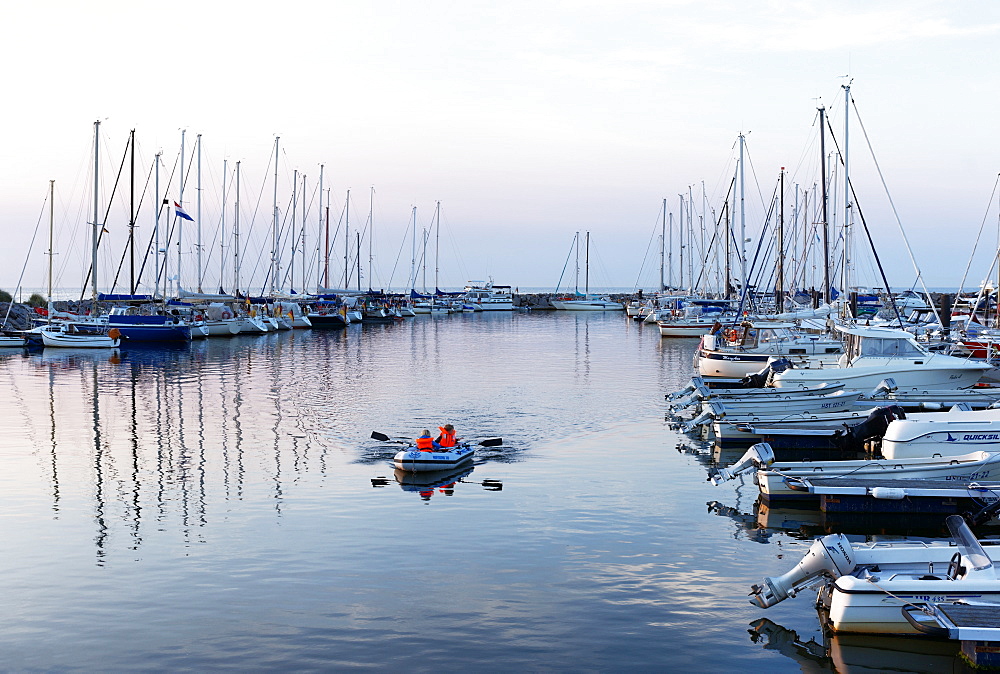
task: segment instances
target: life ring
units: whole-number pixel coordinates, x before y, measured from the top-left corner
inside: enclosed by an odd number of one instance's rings
[[[222,320],[228,320],[232,318],[232,313],[227,309],[223,309],[220,315]]]
[[[729,328],[724,331],[724,335],[727,341],[734,342],[738,340],[738,334],[737,330],[733,328]]]

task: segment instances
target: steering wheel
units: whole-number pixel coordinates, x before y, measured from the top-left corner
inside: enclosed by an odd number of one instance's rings
[[[951,558],[948,566],[947,573],[948,578],[953,579],[957,579],[958,577],[964,570],[961,564],[961,552],[956,552]]]

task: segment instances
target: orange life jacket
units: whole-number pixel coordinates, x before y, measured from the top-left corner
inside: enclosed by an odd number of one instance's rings
[[[416,444],[416,448],[421,451],[426,451],[430,452],[434,451],[434,442],[432,438],[428,437],[420,437],[415,440]]]
[[[447,431],[442,427],[438,427],[441,432],[439,444],[443,448],[450,448],[456,446],[455,434],[454,431]]]

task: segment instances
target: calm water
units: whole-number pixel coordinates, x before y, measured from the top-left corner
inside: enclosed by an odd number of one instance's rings
[[[201,341],[177,351],[123,349],[115,354],[49,351],[0,355],[0,406],[5,424],[0,449],[0,597],[0,668],[18,670],[328,670],[485,671],[824,670],[850,663],[934,672],[959,667],[952,646],[904,640],[826,640],[806,595],[765,611],[748,605],[746,593],[762,576],[787,571],[809,545],[798,536],[816,514],[766,514],[791,532],[758,528],[752,485],[713,488],[706,480],[707,452],[667,429],[663,393],[680,388],[691,374],[692,340],[661,340],[656,329],[627,322],[621,314],[519,313],[412,319],[399,325]],[[372,430],[407,437],[450,421],[468,438],[504,437],[504,447],[481,450],[475,467],[450,488],[400,484],[389,463],[395,447],[369,439]]]

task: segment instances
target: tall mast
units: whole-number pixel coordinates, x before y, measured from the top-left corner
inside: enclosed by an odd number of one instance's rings
[[[416,213],[416,206],[413,205],[411,215],[412,222],[411,243],[411,273],[410,277],[411,281],[411,289],[415,287],[416,275],[416,228],[417,224]]]
[[[589,296],[589,231],[587,231],[586,234],[585,262],[585,295]]]
[[[298,232],[296,226],[296,219],[298,211],[298,204],[297,202],[298,194],[297,190],[298,186],[298,172],[294,169],[293,175],[292,214],[290,231],[291,247],[289,275],[290,289],[294,291],[294,279],[295,257],[297,252],[298,238]]]
[[[179,292],[181,285],[182,240],[183,218],[179,217],[175,214],[174,221],[177,228],[177,255],[176,288]],[[186,130],[182,130],[181,149],[179,200],[180,205],[183,209],[184,203],[185,169],[185,138]]]
[[[130,211],[129,234],[130,266],[130,294],[136,294],[136,285],[134,272],[135,262],[135,211],[134,207],[135,185],[135,150],[134,146],[135,132],[133,128],[130,133]]]
[[[240,220],[240,193],[241,161],[236,161],[236,192],[234,202],[234,296],[240,292],[241,283],[240,274],[240,232],[239,228]]]
[[[660,285],[659,289],[662,293],[665,289],[665,258],[666,236],[667,204],[666,198],[664,198],[661,225],[661,235],[660,256],[661,260],[660,269]]]
[[[574,238],[575,258],[575,274],[574,295],[578,295],[580,263],[579,262],[579,232],[577,231]]]
[[[198,133],[197,138],[198,155],[197,153],[197,219],[196,228],[197,236],[197,292],[202,293],[203,278],[202,257],[202,233],[201,222],[202,188],[201,184],[202,172],[201,168],[202,148],[202,135]]]
[[[99,216],[99,133],[100,120],[94,123],[94,200],[92,240],[92,316],[96,317],[97,311],[98,289],[98,243],[100,231]]]
[[[362,272],[360,262],[361,231],[359,230],[356,234],[356,238],[357,242],[356,249],[358,253],[357,285],[358,292],[361,293],[361,280]]]
[[[668,248],[668,273],[669,277],[668,284],[673,288],[673,213],[670,213],[669,219],[670,218],[668,234],[669,241]]]
[[[328,205],[325,212],[323,207],[324,187],[324,165],[320,164],[318,224],[317,233],[317,248],[319,243],[324,238],[319,235],[323,232],[324,222],[324,213],[326,216],[327,225],[326,232],[326,238],[324,242],[324,256],[317,256],[317,264],[321,266],[317,278],[316,286],[320,286],[320,278],[325,278],[327,273],[329,260],[328,255]],[[325,279],[323,285],[327,285]]]
[[[821,105],[818,109],[820,118],[821,186],[821,205],[823,233],[823,276],[824,280],[823,295],[824,303],[829,304],[831,300],[831,295],[829,261],[828,202],[826,168],[825,141],[825,107]]]
[[[684,196],[679,194],[678,235],[679,257],[679,287],[682,291],[684,287],[684,271],[685,267],[684,258],[684,225],[685,221],[684,216]]]
[[[373,248],[374,226],[373,201],[374,199],[374,186],[372,186],[370,192],[369,233],[368,231],[369,245],[369,273],[368,280],[369,290],[373,289],[372,288],[373,260]]]
[[[851,254],[852,206],[850,190],[849,169],[849,127],[850,93],[851,83],[850,81],[843,86],[845,93],[844,144],[843,154],[844,168],[844,252],[843,279],[842,284],[843,292],[849,292],[851,279],[851,267],[852,263]],[[886,288],[887,295],[890,292],[891,288]]]
[[[324,276],[324,287],[329,288],[329,259],[330,251],[329,232],[330,188],[327,188],[327,192],[325,222],[325,249],[324,253],[325,257]]]
[[[345,223],[345,238],[344,287],[345,289],[349,287],[349,272],[350,268],[349,257],[349,217],[350,195],[350,189],[348,189],[345,205],[346,212]]]
[[[155,263],[154,284],[154,300],[159,296],[160,268],[160,251],[161,253],[159,238],[160,229],[159,228],[160,212],[162,208],[162,200],[160,194],[159,173],[161,152],[157,152],[154,159],[155,165],[155,185],[154,230],[155,250],[154,259]]]
[[[746,252],[745,248],[746,238],[745,215],[745,179],[744,156],[745,136],[741,133],[739,136],[739,170],[740,192],[740,252],[741,288],[741,295],[746,295],[747,291],[747,283]]]
[[[228,160],[224,159],[224,165],[222,187],[222,203],[220,233],[222,233],[220,237],[220,264],[219,287],[219,294],[223,293],[223,287],[226,261],[225,256],[226,224],[227,194],[226,194],[228,178]]]
[[[50,214],[49,237],[48,262],[48,291],[47,314],[47,323],[51,324],[53,309],[52,285],[53,249],[54,215],[54,180],[50,180]]]
[[[302,174],[302,203],[301,230],[300,244],[301,248],[300,256],[301,262],[301,277],[300,294],[305,293],[307,285],[306,278],[307,271],[306,266],[306,230],[307,208],[306,197],[306,174]]]
[[[277,193],[278,171],[279,143],[280,137],[275,137],[275,144],[274,170],[273,191],[273,199],[272,240],[270,286],[270,295],[275,295],[276,279],[279,267],[278,260],[278,216]]]
[[[784,179],[785,171],[783,166],[780,173],[780,185],[779,189],[780,199],[779,215],[777,260],[776,281],[775,293],[776,297],[776,308],[778,313],[782,313],[784,306]]]
[[[436,231],[435,252],[435,293],[436,295],[439,287],[439,246],[440,224],[440,201],[436,201],[436,226],[435,233]]]

